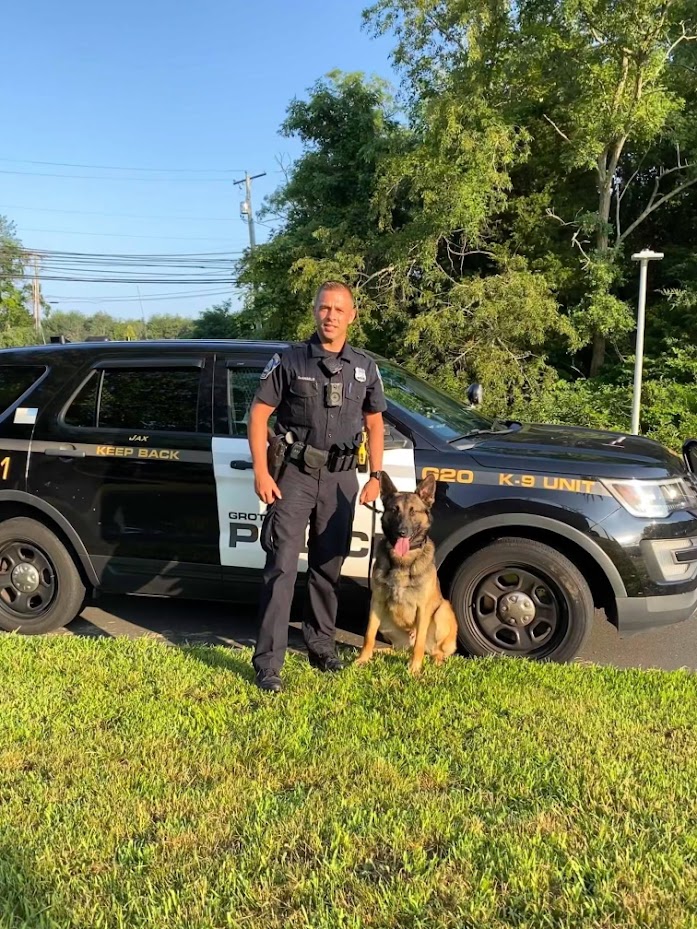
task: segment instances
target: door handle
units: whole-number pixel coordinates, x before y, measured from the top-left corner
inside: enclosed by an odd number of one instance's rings
[[[231,468],[237,470],[253,470],[253,464],[251,461],[243,460],[233,460],[229,463]]]
[[[44,454],[48,456],[64,458],[85,458],[85,452],[71,445],[65,445],[57,447],[54,446],[48,447],[44,450]]]

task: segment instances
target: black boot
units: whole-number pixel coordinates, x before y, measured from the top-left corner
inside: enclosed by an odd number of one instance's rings
[[[317,655],[311,652],[309,654],[309,661],[311,666],[323,672],[335,673],[344,670],[344,663],[335,655]]]
[[[281,692],[283,688],[283,684],[279,674],[275,671],[270,669],[263,669],[256,672],[255,684],[262,690],[269,692],[277,693]]]

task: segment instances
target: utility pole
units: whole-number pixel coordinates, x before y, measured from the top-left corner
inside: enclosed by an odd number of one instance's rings
[[[143,333],[142,337],[145,341],[147,338],[147,326],[145,314],[140,290],[138,285],[136,285],[136,288],[140,305],[142,322],[143,326]]]
[[[245,184],[245,200],[241,203],[240,210],[242,218],[246,218],[248,226],[250,249],[253,251],[256,246],[256,242],[254,222],[254,216],[252,204],[252,181],[266,175],[266,172],[251,176],[245,171],[245,178],[234,182],[235,186]]]
[[[34,254],[33,261],[34,275],[32,285],[33,309],[33,313],[35,329],[39,332],[41,325],[41,295],[39,279],[39,262],[38,255]]]

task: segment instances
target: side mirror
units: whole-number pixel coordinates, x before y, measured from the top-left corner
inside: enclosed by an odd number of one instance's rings
[[[686,467],[693,475],[697,475],[697,439],[692,438],[685,441],[682,448],[683,458]]]
[[[473,406],[480,406],[483,400],[483,388],[481,384],[477,383],[473,383],[468,388],[466,394],[468,402]]]

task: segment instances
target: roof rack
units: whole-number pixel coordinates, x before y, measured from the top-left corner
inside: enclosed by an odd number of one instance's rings
[[[50,338],[50,344],[66,344],[70,341],[63,335],[51,335]]]

